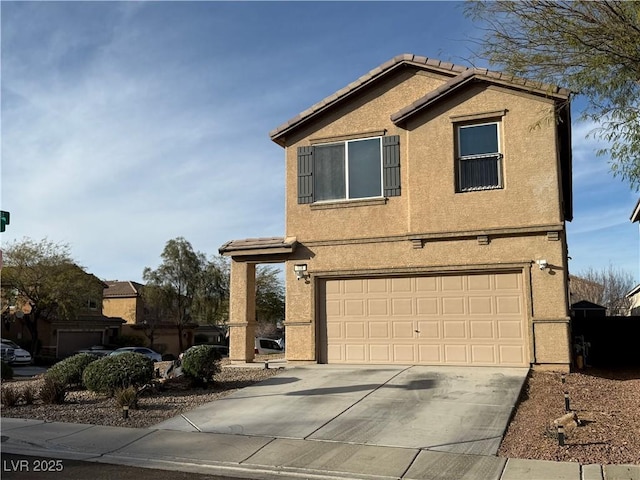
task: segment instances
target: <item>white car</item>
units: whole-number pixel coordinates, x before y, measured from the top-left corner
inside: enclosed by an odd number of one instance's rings
[[[270,354],[283,353],[284,349],[282,345],[276,340],[271,339],[262,337],[256,337],[255,342],[255,354]]]
[[[146,356],[156,363],[162,361],[162,356],[161,354],[150,349],[145,347],[122,347],[113,351],[108,355],[117,355],[125,353],[130,352],[138,353]]]
[[[32,356],[27,350],[23,349],[13,341],[2,338],[1,343],[11,348],[13,348],[15,357],[11,364],[14,365],[30,365],[32,362]]]

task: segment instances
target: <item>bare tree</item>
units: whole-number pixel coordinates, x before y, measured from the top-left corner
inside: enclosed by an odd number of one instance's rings
[[[610,265],[609,267],[599,270],[592,268],[587,269],[576,276],[572,276],[570,280],[571,299],[572,303],[584,300],[606,307],[608,315],[628,315],[631,307],[631,299],[625,295],[635,286],[634,277],[629,273],[621,269],[617,269]]]

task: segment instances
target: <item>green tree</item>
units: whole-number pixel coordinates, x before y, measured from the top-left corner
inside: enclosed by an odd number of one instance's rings
[[[268,265],[260,265],[256,271],[256,315],[258,323],[269,323],[274,324],[284,319],[285,311],[285,291],[284,286],[280,277],[280,270],[276,267]]]
[[[3,316],[9,315],[9,307],[15,306],[15,312],[21,312],[26,305],[30,311],[22,320],[31,334],[32,343],[31,350],[33,354],[37,354],[38,336],[38,326],[41,321],[72,320],[86,307],[89,300],[101,301],[104,284],[94,276],[87,273],[75,263],[70,254],[70,249],[67,244],[55,243],[46,239],[38,241],[26,238],[9,244],[3,248],[2,291],[2,304]]]
[[[203,264],[200,287],[194,303],[194,316],[198,324],[221,324],[225,322],[228,317],[229,296],[230,282],[230,269],[228,260],[224,257],[218,256],[214,256]]]
[[[605,140],[609,146],[598,151],[599,155],[608,155],[610,167],[615,176],[619,176],[638,191],[640,184],[640,47],[640,1],[577,1],[561,0],[480,1],[473,0],[466,2],[465,11],[468,16],[483,23],[484,34],[478,54],[508,73],[566,87],[587,99],[587,105],[582,118],[594,121],[598,126],[592,133],[595,137]]]
[[[176,324],[180,351],[184,351],[183,340],[183,331],[185,326],[193,321],[191,311],[201,283],[201,273],[206,260],[204,254],[194,251],[192,245],[182,237],[178,237],[167,242],[161,255],[162,263],[154,270],[146,266],[143,272],[143,278],[154,293],[151,297],[155,303],[150,308],[157,308],[161,311],[166,312],[167,316]]]

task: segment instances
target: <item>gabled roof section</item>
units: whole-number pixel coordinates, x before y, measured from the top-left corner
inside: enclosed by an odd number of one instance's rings
[[[456,90],[469,81],[480,80],[499,84],[543,95],[568,98],[570,92],[565,89],[539,83],[484,69],[475,69],[412,54],[401,54],[375,68],[340,90],[320,101],[270,132],[270,138],[283,147],[285,143],[285,135],[326,111],[330,108],[344,101],[371,84],[406,66],[412,66],[424,70],[436,72],[452,78],[446,84],[423,97],[395,114],[392,119],[396,124],[444,95]]]
[[[118,297],[135,297],[141,294],[141,290],[144,285],[136,282],[130,281],[119,281],[106,281],[107,288],[105,288],[103,293],[103,297],[107,297],[111,298]]]
[[[401,110],[391,115],[391,119],[394,123],[398,124],[406,120],[415,114],[418,113],[437,101],[459,90],[472,82],[482,82],[496,84],[521,91],[563,100],[567,100],[570,94],[569,90],[562,88],[512,76],[498,72],[494,72],[486,69],[469,68],[447,82]]]

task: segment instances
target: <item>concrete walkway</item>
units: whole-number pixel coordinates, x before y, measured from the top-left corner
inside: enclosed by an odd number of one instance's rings
[[[263,436],[172,431],[155,429],[136,429],[61,423],[50,423],[34,420],[1,418],[2,452],[35,456],[82,460],[104,463],[261,479],[291,478],[346,479],[467,480],[640,480],[640,466],[610,465],[593,465],[504,458],[432,451],[415,448],[384,447],[317,440],[286,439]]]
[[[526,376],[526,370],[412,366],[342,367],[314,365],[287,369],[279,375],[148,429],[123,428],[6,418],[0,420],[2,452],[40,456],[262,479],[274,478],[456,480],[640,480],[640,466],[606,466],[501,458],[494,456]]]

